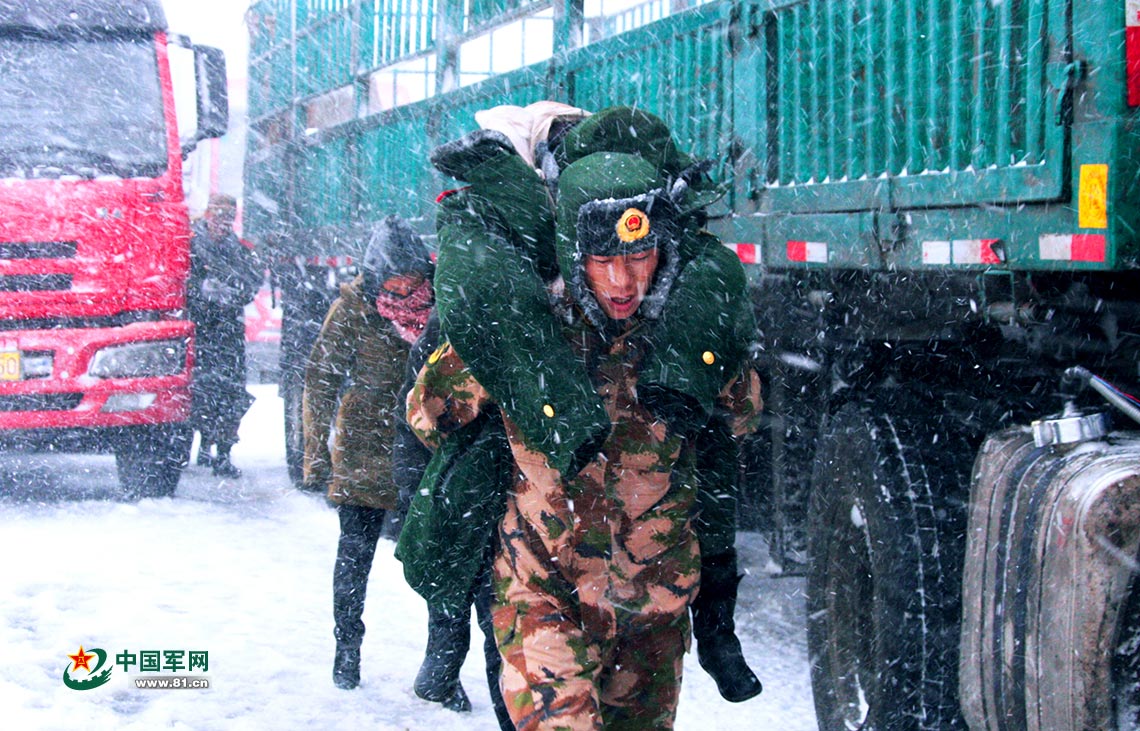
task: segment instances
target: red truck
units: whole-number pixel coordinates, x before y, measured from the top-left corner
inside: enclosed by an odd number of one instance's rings
[[[188,427],[190,370],[193,362],[193,327],[184,310],[190,239],[189,216],[183,193],[182,160],[199,140],[224,134],[228,121],[224,56],[216,49],[190,45],[186,39],[168,33],[161,0],[21,0],[0,3],[0,168],[0,450],[114,452],[124,493],[130,497],[172,495],[187,459],[192,433]],[[195,109],[176,108],[177,71],[194,80]],[[190,117],[190,129],[179,135],[179,117]]]

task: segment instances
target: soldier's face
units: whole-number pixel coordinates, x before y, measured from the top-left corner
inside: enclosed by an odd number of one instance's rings
[[[636,312],[650,286],[658,264],[658,250],[653,248],[640,252],[618,256],[602,256],[588,255],[585,259],[585,276],[586,282],[604,313],[611,319],[622,320],[629,318]]]

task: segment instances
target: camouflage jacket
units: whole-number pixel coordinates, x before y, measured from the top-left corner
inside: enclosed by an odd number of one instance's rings
[[[571,326],[565,334],[591,375],[614,428],[595,457],[576,476],[564,479],[542,452],[529,447],[515,423],[503,417],[514,463],[512,489],[507,492],[507,513],[500,526],[500,562],[509,561],[513,581],[540,592],[557,595],[558,602],[572,610],[595,636],[613,636],[631,621],[637,624],[683,614],[696,591],[700,568],[699,549],[691,528],[697,488],[693,479],[676,479],[691,472],[692,451],[686,440],[653,415],[637,398],[638,368],[645,356],[648,341],[637,325],[607,343],[586,326]],[[471,374],[447,342],[429,358],[408,398],[408,423],[425,444],[436,447],[447,434],[473,421],[493,401],[484,387]],[[761,406],[759,379],[752,369],[730,380],[718,400],[738,435],[755,429]]]

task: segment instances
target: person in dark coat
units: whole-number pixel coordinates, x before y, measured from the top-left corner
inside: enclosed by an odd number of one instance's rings
[[[203,220],[195,226],[191,243],[191,264],[187,301],[189,315],[195,326],[195,363],[192,379],[192,423],[201,436],[197,461],[199,465],[212,467],[215,476],[237,478],[242,473],[231,463],[230,450],[237,441],[240,421],[253,400],[246,388],[245,337],[243,315],[245,305],[251,302],[263,278],[254,253],[232,232],[237,203],[231,195],[213,195]]]
[[[306,370],[303,403],[304,453],[304,482],[311,490],[323,486],[330,502],[336,506],[341,528],[333,579],[333,606],[336,646],[333,669],[334,684],[345,690],[359,685],[360,651],[365,628],[362,618],[368,577],[386,513],[398,507],[398,487],[394,474],[393,453],[397,427],[402,421],[403,403],[398,399],[411,346],[424,328],[433,303],[432,266],[426,247],[406,222],[395,216],[384,218],[368,245],[360,276],[342,287],[340,297],[332,303],[312,350]],[[330,434],[335,424],[335,435],[330,448]]]

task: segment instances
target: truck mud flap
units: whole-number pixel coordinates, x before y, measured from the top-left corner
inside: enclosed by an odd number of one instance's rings
[[[972,731],[1064,731],[1117,728],[1118,705],[1132,705],[1119,696],[1135,694],[1112,673],[1122,640],[1120,626],[1135,624],[1122,613],[1134,581],[1140,537],[1140,440],[1116,435],[1068,447],[1036,447],[1028,430],[1018,429],[990,436],[979,451],[974,468],[963,589],[963,616],[959,674],[963,712]]]

